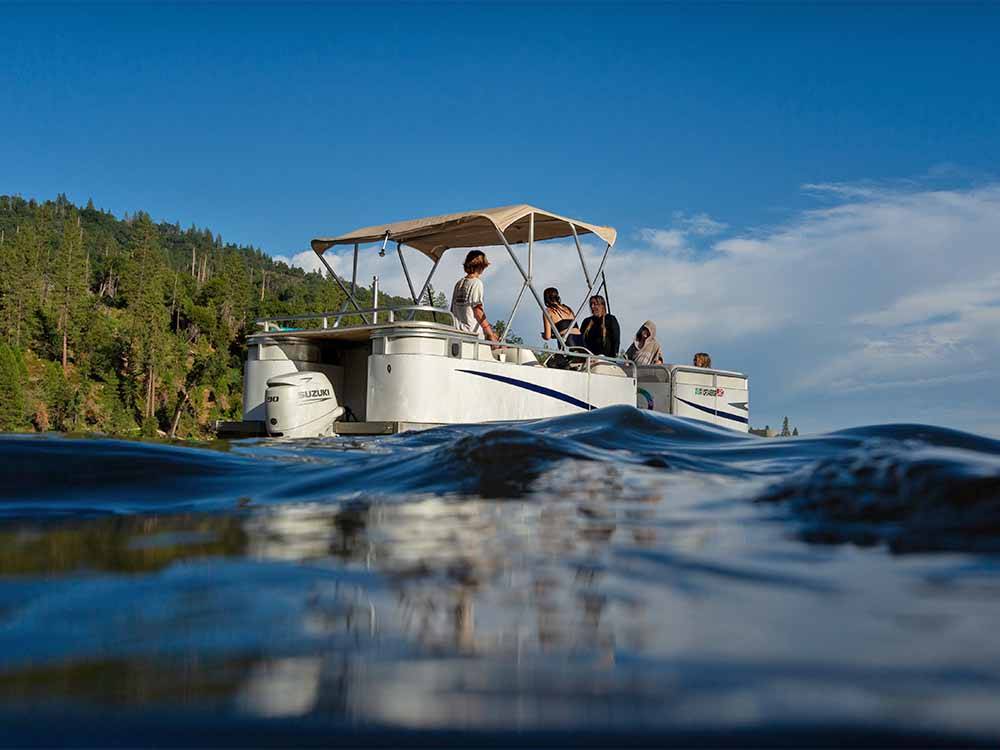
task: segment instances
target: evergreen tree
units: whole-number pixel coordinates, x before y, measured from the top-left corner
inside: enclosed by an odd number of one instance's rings
[[[132,398],[142,421],[147,424],[155,416],[157,373],[169,348],[165,339],[169,331],[169,310],[164,306],[165,288],[165,269],[153,225],[148,215],[140,212],[135,219],[131,256],[126,263],[122,281],[122,291],[128,314],[128,340],[125,353],[124,371],[132,377]],[[134,387],[140,380],[144,384],[141,395]]]
[[[33,225],[18,226],[13,237],[7,239],[0,248],[0,325],[8,342],[18,348],[27,339],[29,322],[38,304],[40,288],[39,264],[41,256],[41,248],[38,235]]]
[[[77,342],[82,328],[82,323],[87,311],[88,280],[85,274],[85,259],[83,248],[82,228],[76,215],[70,214],[64,222],[63,232],[58,252],[55,256],[51,276],[53,280],[53,292],[52,301],[55,308],[57,323],[57,330],[61,338],[61,359],[63,371],[66,372],[68,365],[68,354],[70,341]]]
[[[24,431],[27,426],[27,409],[24,386],[27,374],[19,352],[8,344],[0,343],[0,397],[0,431]]]
[[[799,432],[797,428],[798,427],[795,427],[792,432],[792,436],[799,436]]]
[[[783,422],[782,430],[780,434],[782,437],[786,437],[791,436],[789,425],[789,420],[787,416],[785,416]]]

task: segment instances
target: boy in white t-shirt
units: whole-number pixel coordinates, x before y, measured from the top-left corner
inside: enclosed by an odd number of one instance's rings
[[[454,288],[451,306],[451,310],[456,320],[456,324],[459,330],[484,336],[493,342],[498,340],[484,311],[484,286],[480,276],[490,264],[482,250],[472,250],[467,255],[463,266],[467,275],[458,281]]]

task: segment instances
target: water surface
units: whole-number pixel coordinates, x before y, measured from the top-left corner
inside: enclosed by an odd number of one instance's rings
[[[192,447],[86,438],[0,437],[0,712],[8,743],[148,744],[153,736],[171,744],[322,744],[344,735],[376,745],[410,741],[604,744],[629,739],[640,744],[926,744],[1000,740],[1000,442],[972,435],[917,425],[871,427],[781,441],[747,437],[698,423],[620,407],[525,425],[451,427],[387,438],[241,442]]]

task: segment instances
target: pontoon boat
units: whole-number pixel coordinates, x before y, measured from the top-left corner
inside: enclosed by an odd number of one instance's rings
[[[260,331],[249,338],[244,381],[243,422],[220,424],[221,436],[313,437],[337,434],[383,434],[455,423],[513,422],[565,415],[612,405],[632,405],[707,421],[744,431],[748,430],[748,379],[741,373],[673,365],[640,368],[622,358],[598,356],[584,349],[568,347],[556,325],[550,326],[560,346],[558,359],[545,349],[509,341],[510,325],[527,290],[544,314],[548,314],[532,277],[535,242],[573,237],[588,289],[577,315],[598,287],[606,289],[605,263],[616,238],[615,229],[567,218],[527,205],[516,205],[367,227],[335,237],[313,239],[312,248],[346,297],[341,310],[257,320]],[[450,248],[504,247],[523,280],[499,347],[458,329],[451,311],[423,303],[442,256]],[[381,255],[393,242],[414,304],[380,308],[376,283],[371,307],[357,302],[357,260],[363,245],[381,246]],[[354,272],[349,286],[336,275],[323,253],[334,246],[354,246]],[[414,288],[403,250],[406,246],[424,254],[434,263],[419,292]],[[589,272],[579,238],[590,233],[604,241],[605,249],[596,273]],[[527,245],[523,262],[514,251],[514,245]]]

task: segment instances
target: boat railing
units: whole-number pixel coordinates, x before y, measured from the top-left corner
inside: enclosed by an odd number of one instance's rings
[[[407,319],[412,320],[418,312],[431,313],[436,322],[437,315],[444,315],[451,319],[450,325],[454,327],[456,322],[453,313],[447,309],[424,305],[389,306],[352,310],[347,310],[286,316],[270,316],[266,318],[256,319],[255,324],[263,328],[264,332],[285,330],[278,324],[285,323],[300,323],[319,320],[321,329],[340,328],[340,324],[344,318],[370,315],[372,322],[350,327],[369,327],[378,323],[380,315],[384,313],[387,317],[387,324],[396,322],[401,313],[410,313]]]
[[[320,321],[321,329],[340,328],[340,322],[347,317],[371,314],[373,323],[347,326],[340,330],[347,330],[354,328],[369,328],[377,322],[383,312],[387,317],[386,324],[396,323],[407,312],[406,321],[412,320],[417,312],[421,312],[449,316],[452,328],[456,328],[456,320],[451,310],[425,305],[407,305],[391,307],[379,307],[356,310],[267,317],[255,320],[256,325],[261,326],[265,333],[291,330],[278,325],[282,323],[300,323],[312,321]],[[555,356],[568,358],[579,364],[581,369],[589,372],[595,363],[603,363],[615,365],[630,373],[633,378],[637,378],[637,368],[634,362],[621,357],[617,358],[594,354],[580,346],[567,349],[552,350],[527,344],[504,341],[493,343],[478,338],[471,334],[456,332],[460,336],[471,338],[493,350],[526,350],[543,359]]]

